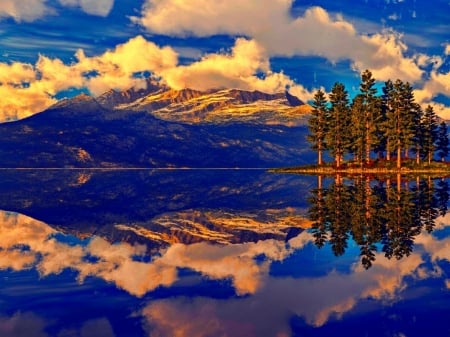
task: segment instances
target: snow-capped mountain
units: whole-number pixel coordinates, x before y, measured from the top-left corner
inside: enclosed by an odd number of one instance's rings
[[[188,89],[176,91],[149,81],[145,89],[132,89],[120,92],[111,90],[97,98],[82,94],[74,98],[62,100],[45,111],[25,119],[9,123],[0,124],[0,167],[217,167],[274,167],[295,165],[311,161],[313,154],[305,143],[306,131],[304,120],[310,107],[288,93],[270,94],[237,90],[219,90],[204,92]]]
[[[192,123],[250,122],[264,124],[298,125],[304,122],[304,115],[310,112],[311,107],[287,92],[273,94],[269,94],[258,91],[249,91],[234,89],[210,90],[205,92],[189,89],[175,90],[148,80],[146,89],[132,89],[120,92],[111,90],[98,97],[96,101],[103,107],[107,109],[145,111],[160,119],[179,122]]]

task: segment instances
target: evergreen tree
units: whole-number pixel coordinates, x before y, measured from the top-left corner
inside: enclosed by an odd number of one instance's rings
[[[381,125],[381,136],[384,141],[384,146],[386,153],[386,159],[389,161],[391,158],[391,152],[393,151],[395,143],[393,146],[392,142],[396,140],[394,139],[395,129],[395,121],[393,117],[393,107],[394,85],[391,80],[387,80],[382,90],[383,91],[382,100],[382,108],[383,122]]]
[[[423,112],[419,104],[415,104],[414,115],[414,129],[413,146],[412,150],[415,154],[416,158],[416,163],[419,164],[423,149],[422,149],[424,141],[423,116]]]
[[[429,105],[425,110],[425,112],[422,121],[423,136],[422,143],[423,153],[430,165],[435,149],[435,144],[437,140],[438,135],[438,131],[437,116],[434,112],[433,108]]]
[[[308,139],[311,145],[312,149],[317,150],[318,160],[318,165],[322,165],[323,161],[323,152],[326,148],[325,139],[327,127],[326,123],[327,119],[327,100],[323,91],[319,89],[314,96],[314,99],[312,104],[313,108],[311,115],[308,121],[308,125],[310,133],[308,136]]]
[[[438,132],[436,144],[437,155],[441,158],[441,161],[445,161],[445,158],[448,156],[449,152],[449,140],[448,135],[447,124],[443,121],[439,124],[438,131]]]
[[[349,144],[348,151],[354,155],[355,161],[362,165],[364,161],[365,156],[366,142],[366,134],[365,132],[366,124],[363,118],[364,114],[364,104],[363,106],[364,98],[362,95],[357,95],[354,99],[351,106],[351,137],[352,141]]]
[[[414,124],[415,115],[414,110],[416,108],[412,91],[412,87],[407,83],[405,84],[399,79],[394,83],[387,81],[383,90],[384,95],[383,98],[384,109],[386,116],[386,120],[384,129],[386,140],[388,155],[388,159],[390,159],[390,152],[396,151],[397,156],[397,168],[401,168],[402,149],[406,153],[413,144],[413,140],[415,135]]]
[[[345,151],[348,147],[351,135],[349,131],[350,113],[348,94],[343,83],[335,83],[329,96],[331,105],[328,117],[328,127],[326,140],[327,146],[333,156],[334,156],[336,165],[339,169]]]
[[[400,123],[400,130],[401,146],[404,151],[406,157],[408,157],[408,151],[415,143],[414,141],[416,133],[416,126],[415,122],[417,121],[419,111],[416,109],[420,108],[415,101],[412,86],[407,82],[402,85],[400,94],[401,98],[402,112]]]
[[[376,144],[377,140],[377,126],[381,119],[381,103],[380,98],[376,96],[377,91],[375,87],[375,80],[372,76],[372,74],[369,70],[365,70],[361,76],[360,90],[362,98],[362,112],[361,118],[364,124],[365,150],[363,161],[370,162],[370,153]]]

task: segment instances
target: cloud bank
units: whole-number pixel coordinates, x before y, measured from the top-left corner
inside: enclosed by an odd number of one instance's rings
[[[293,18],[290,14],[292,0],[270,0],[263,1],[251,0],[243,2],[238,0],[220,1],[195,0],[187,2],[172,0],[147,0],[141,12],[142,17],[132,19],[154,33],[175,36],[191,35],[204,37],[219,34],[244,35],[255,40],[265,48],[270,56],[314,55],[324,57],[333,62],[344,60],[351,60],[355,69],[359,71],[371,69],[375,77],[381,80],[396,77],[409,81],[419,80],[423,72],[413,60],[405,56],[408,47],[400,41],[401,36],[393,31],[387,31],[371,36],[359,34],[353,25],[340,16],[332,16],[321,7],[309,7],[301,17]]]
[[[65,6],[79,7],[88,14],[93,15],[104,17],[108,16],[108,15],[112,9],[114,4],[114,0],[59,0],[60,3]]]
[[[81,49],[76,52],[74,62],[66,65],[62,60],[41,55],[35,65],[16,62],[11,64],[0,63],[0,95],[5,98],[0,103],[0,120],[12,120],[28,116],[43,110],[56,102],[54,96],[63,91],[74,88],[78,89],[87,88],[94,96],[99,95],[112,88],[120,90],[145,86],[145,79],[134,75],[148,71],[164,83],[175,89],[190,88],[200,90],[223,88],[234,88],[246,90],[258,90],[270,93],[284,91],[288,86],[292,93],[305,100],[311,98],[312,94],[302,86],[295,84],[293,80],[282,73],[271,72],[269,59],[264,49],[253,40],[237,39],[233,48],[229,51],[205,55],[199,60],[188,65],[179,65],[177,52],[169,46],[161,47],[141,36],[137,36],[100,55],[89,57]]]
[[[0,3],[0,19],[5,18],[11,17],[17,22],[30,22],[43,17],[48,14],[52,14],[53,12],[51,8],[47,6],[47,0],[2,0]]]
[[[339,15],[333,15],[320,7],[309,7],[302,16],[291,17],[292,0],[250,0],[243,2],[238,0],[222,1],[195,0],[187,2],[172,0],[146,0],[141,12],[141,16],[132,19],[152,33],[181,37],[190,36],[206,37],[218,34],[228,34],[236,36],[245,36],[250,39],[266,52],[268,60],[273,56],[291,56],[295,55],[323,57],[333,63],[344,60],[349,60],[354,70],[360,73],[366,69],[370,69],[376,79],[382,81],[399,78],[423,86],[415,95],[422,105],[431,104],[442,117],[450,119],[450,107],[431,101],[438,94],[448,95],[448,73],[442,74],[434,73],[430,81],[423,82],[426,67],[434,63],[433,69],[437,70],[444,61],[438,56],[429,56],[422,54],[408,56],[408,47],[402,40],[403,36],[391,29],[386,29],[376,34],[370,35],[359,33],[353,24]],[[445,56],[450,53],[450,47],[447,43],[444,47]]]
[[[370,35],[359,33],[353,24],[339,15],[332,14],[320,7],[310,7],[301,15],[295,18],[291,14],[293,0],[250,0],[243,2],[238,0],[222,1],[194,0],[187,2],[172,0],[145,0],[139,17],[131,18],[152,33],[174,36],[191,36],[206,37],[218,34],[230,34],[236,37],[234,45],[230,49],[203,55],[189,64],[180,65],[178,60],[180,56],[176,49],[169,46],[159,46],[141,36],[137,36],[99,55],[87,56],[81,48],[75,55],[75,61],[70,64],[41,55],[36,64],[12,63],[0,63],[0,93],[5,99],[0,102],[0,121],[22,118],[43,110],[56,102],[55,95],[70,89],[86,89],[95,96],[112,88],[121,90],[145,85],[144,79],[135,77],[136,73],[149,72],[174,89],[190,88],[200,90],[230,88],[261,91],[270,93],[279,92],[289,88],[290,92],[305,101],[312,98],[313,93],[282,72],[273,72],[269,60],[275,56],[289,57],[294,55],[322,57],[333,63],[348,59],[356,73],[370,68],[377,80],[397,79],[412,82],[416,88],[416,100],[424,106],[430,104],[442,118],[450,118],[450,107],[433,101],[437,95],[448,96],[449,72],[445,73],[438,71],[445,61],[440,56],[420,54],[411,55],[400,34],[392,30],[386,30]],[[17,21],[32,21],[55,12],[45,0],[5,0],[0,3],[0,17],[12,17]],[[114,5],[114,0],[58,0],[62,6],[77,7],[92,15],[107,16]],[[446,43],[442,51],[448,56],[450,48]],[[424,79],[428,68],[432,67],[430,78]]]
[[[56,9],[49,5],[47,0],[0,0],[0,19],[12,17],[17,22],[31,22],[45,17],[49,15],[53,15],[57,14]],[[114,0],[58,0],[61,5],[72,7],[79,7],[86,13],[92,15],[106,17],[112,9],[114,4]]]

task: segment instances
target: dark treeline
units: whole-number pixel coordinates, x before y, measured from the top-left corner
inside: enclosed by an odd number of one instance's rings
[[[351,180],[344,180],[338,175],[331,184],[325,188],[322,185],[322,177],[318,176],[318,188],[311,191],[309,217],[313,221],[312,230],[316,245],[320,248],[328,241],[331,246],[332,250],[337,257],[344,254],[350,237],[359,245],[362,265],[367,269],[373,264],[377,250],[381,250],[388,259],[393,258],[400,259],[404,256],[408,256],[412,251],[415,237],[424,230],[431,232],[435,225],[436,217],[446,215],[449,197],[447,180],[440,179],[436,182],[430,178],[424,180],[418,178],[413,181],[403,181],[399,175],[395,180],[377,181],[371,181],[369,177],[362,177]]]
[[[374,159],[384,159],[389,161],[395,158],[397,168],[401,167],[402,158],[408,158],[409,154],[413,153],[417,164],[424,160],[430,163],[435,154],[443,161],[448,154],[449,141],[447,134],[447,127],[445,122],[438,123],[438,118],[431,106],[426,107],[425,112],[415,101],[412,86],[398,79],[394,83],[390,80],[386,81],[380,96],[375,87],[375,80],[367,69],[361,76],[360,92],[351,102],[345,87],[342,83],[335,83],[327,100],[324,91],[319,90],[315,93],[312,113],[308,123],[310,132],[308,139],[313,149],[317,151],[318,157],[318,165],[323,165],[323,155],[326,151],[334,158],[336,168],[340,167],[346,154],[352,155],[355,162],[361,166],[368,164]]]

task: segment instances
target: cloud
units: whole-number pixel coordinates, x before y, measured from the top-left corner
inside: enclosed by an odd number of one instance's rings
[[[58,12],[48,4],[48,0],[0,0],[0,19],[11,17],[17,22],[31,22],[49,15],[53,15]],[[79,7],[88,14],[105,17],[109,14],[112,9],[114,4],[114,0],[59,0],[59,3],[64,6]]]
[[[40,317],[32,313],[26,313],[16,312],[13,316],[9,317],[0,317],[0,335],[3,337],[25,337],[29,336],[44,337],[50,336],[45,332],[47,322]]]
[[[377,79],[384,80],[394,77],[401,78],[407,81],[415,81],[420,79],[423,72],[412,59],[405,56],[408,47],[401,41],[401,35],[393,31],[386,31],[371,36],[359,34],[351,23],[343,19],[340,15],[333,17],[321,7],[309,7],[301,17],[293,18],[290,14],[292,0],[259,1],[253,0],[244,2],[236,0],[216,2],[201,0],[185,2],[173,0],[147,0],[142,9],[141,17],[132,19],[154,33],[179,36],[193,35],[198,36],[208,36],[220,34],[244,35],[257,41],[267,52],[269,56],[314,55],[324,57],[333,62],[344,60],[351,60],[355,69],[361,71],[370,68]]]
[[[51,8],[47,6],[47,0],[2,0],[0,3],[0,20],[4,17],[11,17],[17,22],[30,22],[43,17],[46,15],[54,13],[54,12]]]
[[[265,50],[261,45],[254,40],[250,40],[242,38],[238,38],[229,53],[214,53],[205,55],[203,58],[188,65],[170,68],[166,71],[161,72],[163,79],[171,87],[175,89],[192,88],[192,89],[203,90],[222,88],[235,88],[245,90],[258,90],[263,92],[272,93],[281,92],[290,87],[290,92],[305,100],[312,98],[312,94],[302,86],[297,84],[291,79],[283,73],[275,73],[271,71],[269,59]],[[262,78],[257,76],[257,74],[265,74]]]
[[[0,96],[5,97],[0,102],[0,120],[8,120],[26,117],[43,110],[56,102],[54,98],[59,92],[73,88],[87,88],[95,97],[111,89],[125,90],[134,87],[142,87],[146,85],[145,79],[135,76],[135,74],[148,71],[165,83],[175,89],[190,88],[200,90],[224,88],[234,88],[246,90],[257,90],[270,93],[281,92],[287,88],[301,99],[306,100],[312,98],[312,93],[302,86],[297,84],[285,74],[272,72],[266,51],[255,40],[238,39],[230,52],[207,54],[199,60],[188,65],[178,65],[178,53],[172,48],[167,46],[161,47],[141,36],[137,36],[100,55],[88,57],[81,48],[75,53],[75,61],[66,65],[62,60],[41,55],[35,65],[15,62],[11,64],[0,63]]]
[[[65,6],[79,7],[88,14],[93,15],[105,17],[108,16],[114,5],[114,0],[59,0],[60,3]]]
[[[35,65],[15,62],[11,64],[5,63],[0,63],[0,94],[3,98],[0,102],[0,120],[23,118],[43,110],[56,102],[53,97],[60,92],[72,88],[88,88],[94,95],[98,95],[112,88],[124,90],[134,86],[141,87],[146,83],[142,78],[137,78],[133,75],[137,72],[150,71],[157,73],[167,68],[175,67],[178,61],[176,53],[169,47],[159,47],[155,44],[146,40],[139,35],[123,44],[117,45],[114,49],[97,56],[87,57],[81,49],[76,52],[76,61],[71,64],[65,64],[59,59],[53,59],[40,55]],[[86,76],[92,72],[97,76]]]
[[[423,106],[427,105],[431,105],[436,113],[441,117],[445,119],[450,119],[450,107],[440,103],[433,102],[432,99],[440,94],[447,96],[450,92],[450,72],[445,73],[441,73],[435,70],[433,70],[430,75],[430,78],[423,84],[422,88],[415,90],[415,97],[418,102]]]

